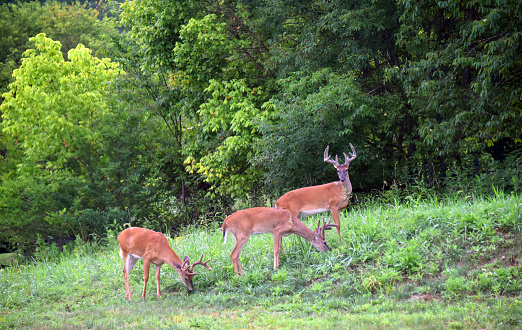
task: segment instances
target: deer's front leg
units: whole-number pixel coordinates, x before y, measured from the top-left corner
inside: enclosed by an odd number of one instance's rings
[[[273,237],[274,243],[274,271],[276,271],[278,267],[279,263],[279,253],[281,252],[282,248],[282,235],[278,233],[274,233]]]
[[[339,208],[337,207],[332,207],[331,210],[332,218],[334,219],[334,223],[338,226],[336,228],[337,234],[340,238],[340,217]]]

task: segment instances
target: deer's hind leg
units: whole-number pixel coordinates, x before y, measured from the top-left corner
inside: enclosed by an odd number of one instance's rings
[[[230,255],[231,259],[233,263],[235,273],[238,275],[243,276],[243,273],[241,265],[239,258],[243,247],[246,242],[247,242],[248,238],[249,237],[242,237],[236,236],[236,242],[234,247]]]

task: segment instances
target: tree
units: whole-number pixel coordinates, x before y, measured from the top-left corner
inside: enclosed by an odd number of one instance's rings
[[[37,168],[52,171],[74,168],[81,174],[81,167],[86,164],[84,158],[95,152],[97,137],[96,125],[107,110],[107,106],[103,95],[107,82],[120,73],[116,64],[107,59],[100,60],[91,55],[91,51],[80,44],[68,53],[70,61],[65,61],[60,50],[61,44],[48,38],[43,34],[30,39],[35,41],[36,47],[25,52],[21,67],[14,71],[15,82],[10,85],[10,92],[3,95],[4,101],[1,106],[3,131],[9,133],[18,140],[24,152],[25,165],[31,166],[35,164]]]
[[[35,2],[30,3],[4,4],[0,6],[0,93],[7,92],[9,83],[12,81],[12,71],[20,65],[20,61],[22,54],[28,48],[29,37],[34,36],[40,32],[39,28],[35,23],[42,14],[43,16],[43,11],[40,4]]]
[[[478,171],[487,170],[492,162],[487,147],[499,143],[508,143],[513,150],[521,143],[520,134],[522,130],[521,100],[521,30],[520,19],[521,9],[517,1],[503,1],[483,2],[479,1],[463,2],[454,1],[444,2],[429,1],[420,6],[411,1],[400,1],[404,13],[401,17],[402,24],[397,43],[408,53],[411,60],[400,67],[390,68],[390,76],[402,84],[406,101],[419,115],[418,119],[419,153],[431,163],[436,175],[444,178],[448,164],[455,162],[467,168],[471,167]],[[483,159],[481,170],[478,165],[479,157]],[[428,157],[431,152],[434,157]]]
[[[209,146],[204,156],[197,161],[189,156],[186,161],[189,171],[196,171],[204,176],[206,182],[211,183],[211,190],[222,195],[229,195],[233,197],[238,197],[256,193],[253,187],[258,187],[262,177],[262,167],[254,167],[252,160],[255,156],[255,143],[260,137],[259,123],[263,121],[269,121],[273,114],[269,107],[259,106],[260,100],[264,100],[261,88],[250,89],[244,80],[233,80],[229,82],[220,82],[212,80],[206,91],[212,93],[213,97],[201,106],[199,113],[202,127],[199,135],[219,135],[220,139]]]
[[[185,162],[189,172],[196,172],[204,177],[205,182],[211,183],[211,189],[223,195],[240,196],[250,193],[261,179],[261,168],[253,168],[250,161],[254,154],[253,144],[259,137],[258,123],[264,120],[269,120],[271,110],[261,108],[267,96],[261,86],[251,87],[256,80],[242,77],[259,73],[255,64],[251,62],[241,63],[236,60],[237,50],[247,47],[249,41],[230,37],[227,27],[227,23],[218,21],[215,14],[210,14],[200,20],[192,19],[180,30],[180,40],[174,50],[178,67],[195,84],[205,87],[202,91],[207,98],[196,111],[197,117],[190,136],[193,140],[186,139],[187,149],[191,153]],[[212,143],[203,145],[193,142],[211,139]],[[187,83],[183,88],[191,88]],[[221,137],[216,142],[215,135]],[[237,74],[242,71],[250,74]]]
[[[199,2],[197,6],[191,2],[166,2],[160,3],[129,2],[122,5],[121,19],[123,23],[132,26],[131,34],[140,46],[139,55],[142,59],[141,69],[145,71],[157,70],[160,75],[169,77],[168,86],[164,86],[162,108],[160,115],[168,127],[179,127],[175,134],[182,137],[183,144],[178,147],[187,157],[185,161],[190,174],[199,174],[222,194],[242,194],[252,189],[259,180],[259,170],[252,171],[247,159],[253,155],[253,139],[257,138],[252,122],[266,116],[261,107],[266,98],[264,86],[264,69],[259,60],[259,52],[252,50],[256,41],[245,22],[243,7],[233,2]],[[176,126],[169,122],[176,119]]]
[[[82,43],[95,51],[102,47],[98,43],[102,35],[102,31],[99,27],[99,10],[95,8],[88,8],[88,3],[80,4],[79,2],[72,4],[55,1],[47,1],[43,5],[38,1],[22,2],[17,2],[8,4],[4,3],[0,7],[0,93],[7,92],[9,84],[12,80],[12,71],[20,66],[23,52],[27,49],[35,46],[28,39],[40,33],[44,33],[51,39],[60,41],[62,45],[62,51],[65,57],[69,50]]]
[[[364,184],[365,189],[377,188],[393,181],[408,183],[421,181],[428,185],[443,184],[451,164],[469,169],[469,174],[486,171],[494,165],[488,147],[503,143],[513,151],[520,147],[520,40],[519,7],[515,1],[471,2],[448,1],[444,2],[390,1],[321,2],[311,0],[297,3],[273,2],[262,4],[256,12],[263,13],[256,21],[256,29],[270,32],[271,57],[265,63],[282,80],[278,95],[272,95],[272,100],[278,110],[291,111],[281,116],[281,126],[274,125],[274,131],[287,136],[286,145],[295,145],[294,152],[303,153],[304,140],[315,144],[315,136],[306,137],[304,128],[310,126],[321,132],[322,110],[308,109],[302,102],[309,95],[311,105],[332,103],[350,96],[351,91],[341,90],[330,84],[331,78],[316,81],[313,77],[325,67],[341,77],[353,77],[351,86],[368,96],[357,99],[358,109],[339,106],[340,112],[333,121],[325,120],[325,127],[343,118],[349,129],[342,133],[344,142],[361,141],[362,149],[374,159],[364,164],[378,165],[361,174],[365,178],[381,178]],[[287,152],[288,166],[276,170],[290,181],[299,176],[298,162]],[[330,96],[305,89],[295,90],[301,83],[291,79],[292,75],[304,81],[315,81],[314,85],[335,91]],[[277,134],[265,128],[261,146],[266,149],[277,141]],[[301,122],[300,118],[308,116],[293,108],[293,103],[299,104],[310,117]],[[306,120],[312,120],[311,113],[318,113],[319,123],[311,125]],[[325,180],[320,174],[309,169],[318,183]],[[317,152],[300,157],[307,159],[319,156]],[[291,118],[298,118],[301,125],[291,125]],[[276,178],[276,174],[268,172],[269,181]],[[329,137],[328,142],[335,143],[336,137]],[[264,160],[271,152],[263,150]]]
[[[323,162],[324,149],[329,145],[332,155],[350,151],[348,143],[353,143],[358,153],[358,158],[350,166],[350,172],[358,174],[351,179],[355,189],[370,184],[379,184],[383,178],[373,173],[382,173],[383,162],[380,155],[373,154],[364,148],[365,136],[363,132],[368,122],[374,121],[373,114],[382,117],[381,112],[374,107],[368,97],[356,88],[354,76],[336,74],[329,69],[324,69],[311,74],[297,73],[293,76],[281,81],[281,89],[286,92],[273,97],[268,104],[278,110],[273,121],[265,121],[261,126],[262,137],[256,143],[257,154],[254,165],[270,169],[265,175],[265,180],[274,193],[281,193],[300,187],[320,184],[327,180],[332,181],[338,177],[329,165]],[[360,168],[371,169],[372,176],[367,175],[363,178],[360,174]]]
[[[263,136],[259,144],[259,166],[266,166],[268,182],[275,188],[297,188],[304,185],[319,184],[335,179],[335,175],[322,161],[322,153],[328,144],[333,152],[341,153],[353,142],[360,155],[351,166],[354,170],[363,169],[353,179],[359,189],[379,188],[386,182],[391,183],[397,176],[397,164],[408,159],[408,147],[412,140],[413,121],[400,98],[400,90],[385,81],[386,68],[401,65],[400,48],[394,43],[399,24],[399,13],[395,2],[387,1],[326,2],[313,0],[294,3],[280,1],[264,5],[257,11],[264,14],[256,21],[256,27],[270,34],[271,55],[266,64],[279,78],[277,92],[271,95],[271,102],[276,110],[276,123],[263,125]]]
[[[16,244],[28,234],[35,235],[28,223],[50,229],[58,219],[71,220],[66,217],[60,217],[68,207],[72,207],[74,199],[71,190],[87,180],[90,168],[98,157],[97,153],[100,147],[98,126],[107,110],[106,93],[109,82],[121,73],[116,64],[107,59],[99,59],[92,56],[90,50],[80,45],[68,52],[70,61],[65,61],[60,50],[60,43],[48,38],[42,33],[31,39],[37,47],[25,51],[21,67],[13,72],[15,80],[10,86],[10,91],[3,94],[4,101],[0,107],[2,115],[2,131],[15,141],[12,145],[15,149],[9,151],[9,155],[19,157],[11,161],[17,166],[3,175],[2,179],[6,192],[3,196],[0,224],[4,228],[3,233],[12,234],[14,230],[18,235],[7,236],[1,235],[0,239]],[[15,216],[22,209],[30,209],[36,211],[26,217]],[[24,207],[13,201],[26,201]],[[47,216],[38,219],[37,215],[42,213]],[[38,207],[31,205],[39,200]]]

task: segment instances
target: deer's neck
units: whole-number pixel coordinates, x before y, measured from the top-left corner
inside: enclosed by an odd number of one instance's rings
[[[313,241],[314,237],[314,233],[305,225],[300,221],[299,220],[295,221],[295,218],[292,225],[292,233],[304,238],[305,239],[309,242],[311,243]]]
[[[171,265],[176,264],[181,265],[182,263],[182,261],[176,253],[171,249],[164,249],[166,250],[162,251],[161,257],[161,261],[164,263]]]
[[[343,191],[343,194],[346,200],[348,200],[352,192],[352,186],[349,178],[348,178],[343,182],[339,182],[341,183],[341,187]]]

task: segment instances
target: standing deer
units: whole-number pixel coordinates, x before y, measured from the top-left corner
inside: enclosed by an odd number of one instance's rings
[[[160,287],[160,266],[165,263],[172,267],[179,275],[182,281],[189,291],[193,291],[193,284],[192,280],[193,276],[197,274],[193,272],[194,266],[201,265],[211,271],[211,267],[206,264],[211,260],[202,261],[203,255],[201,255],[200,260],[191,265],[188,257],[186,255],[183,262],[171,248],[167,239],[164,234],[143,228],[135,227],[131,227],[124,230],[118,235],[118,239],[120,250],[120,254],[124,263],[123,273],[124,277],[126,299],[131,300],[131,295],[128,278],[129,273],[139,259],[144,259],[144,286],[141,298],[145,300],[146,287],[149,276],[149,270],[151,263],[155,265],[157,290],[157,296],[161,296]]]
[[[337,233],[340,237],[340,215],[339,211],[347,207],[350,196],[352,192],[352,186],[349,178],[348,171],[349,163],[357,157],[354,147],[350,144],[352,153],[349,153],[350,158],[344,152],[345,160],[345,164],[339,164],[337,156],[334,162],[328,154],[329,146],[325,149],[324,156],[324,161],[333,164],[337,171],[340,181],[333,182],[321,185],[305,187],[287,192],[276,201],[276,207],[287,209],[299,218],[305,217],[330,210],[335,223],[337,226]]]
[[[279,264],[279,254],[282,248],[282,237],[293,234],[303,237],[320,251],[323,252],[330,250],[325,240],[325,236],[324,231],[336,226],[335,224],[325,223],[323,218],[323,225],[321,228],[319,222],[317,228],[314,233],[293,214],[289,211],[281,208],[257,207],[239,211],[231,215],[224,220],[222,228],[223,233],[224,245],[226,242],[226,236],[228,231],[235,236],[236,242],[230,256],[233,263],[235,273],[242,276],[243,272],[239,258],[242,249],[251,234],[273,233],[274,249],[274,272]]]

